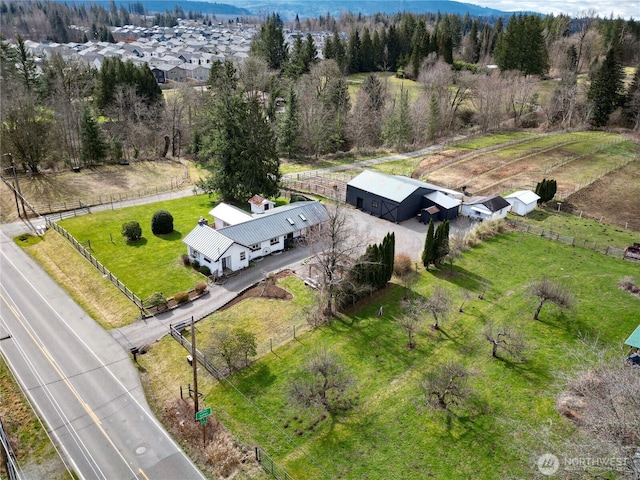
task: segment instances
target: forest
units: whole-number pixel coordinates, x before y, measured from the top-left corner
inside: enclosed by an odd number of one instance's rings
[[[218,190],[225,197],[276,193],[281,159],[312,161],[326,155],[366,156],[380,152],[413,150],[459,133],[480,133],[517,128],[537,128],[549,131],[596,128],[622,128],[637,131],[640,126],[640,27],[634,20],[604,19],[586,13],[578,18],[522,14],[487,20],[457,15],[424,14],[324,17],[285,24],[275,12],[265,19],[251,45],[250,56],[242,62],[215,61],[206,85],[178,84],[161,91],[149,67],[109,57],[98,70],[80,62],[67,62],[56,54],[41,61],[31,55],[21,34],[0,44],[2,71],[2,163],[7,168],[10,157],[21,171],[34,173],[140,160],[187,157],[202,163],[214,173],[200,184],[206,190]],[[141,6],[123,10],[56,4],[47,3],[21,4],[1,2],[0,9],[18,23],[30,21],[25,13],[29,7],[46,16],[49,28],[83,19],[95,39],[110,27],[140,17]],[[328,30],[323,46],[317,45],[310,31]],[[35,14],[25,31],[38,30],[42,19]],[[238,191],[238,178],[254,178]],[[286,42],[286,31],[298,32],[291,43]],[[391,77],[402,80],[399,88],[392,86]],[[167,21],[156,15],[154,22]],[[211,21],[193,16],[195,21]]]

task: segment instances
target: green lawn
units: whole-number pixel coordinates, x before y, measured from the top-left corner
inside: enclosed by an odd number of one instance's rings
[[[332,477],[360,479],[467,478],[532,478],[537,472],[533,461],[549,447],[541,447],[533,434],[544,424],[561,437],[574,434],[574,427],[555,412],[555,397],[561,387],[557,376],[578,366],[572,352],[581,347],[576,338],[585,335],[617,348],[637,324],[638,300],[616,287],[623,276],[638,274],[637,265],[528,235],[509,233],[485,242],[467,252],[455,266],[455,274],[422,271],[419,282],[413,287],[416,294],[428,294],[436,283],[447,287],[456,300],[451,317],[442,323],[442,333],[427,329],[418,336],[416,350],[406,349],[406,335],[393,320],[401,314],[402,287],[394,283],[370,305],[343,316],[331,326],[310,332],[265,356],[231,380],[242,394],[225,384],[218,384],[208,393],[206,402],[242,441],[260,444],[296,478],[323,478],[323,470]],[[343,416],[323,418],[320,411],[294,409],[287,401],[288,384],[306,358],[321,345],[336,353],[356,378],[358,401],[356,408]],[[465,408],[450,416],[425,406],[418,382],[423,374],[450,358],[464,362],[474,373],[471,383],[476,392]],[[518,325],[529,343],[527,360],[521,363],[491,359],[489,346],[478,332],[490,320]],[[576,294],[579,303],[574,311],[564,314],[549,306],[543,308],[540,322],[532,321],[534,302],[525,295],[527,283],[544,275],[559,280]],[[474,293],[461,314],[456,311],[464,288]],[[163,356],[163,347],[151,350],[147,363]],[[485,285],[490,287],[482,301],[475,294]],[[385,306],[382,318],[376,315],[380,304]],[[270,315],[277,316],[280,310],[276,305]]]
[[[194,227],[201,216],[209,218],[208,213],[215,204],[214,200],[205,195],[200,195],[151,204],[136,206],[114,211],[103,211],[64,220],[58,223],[66,229],[80,242],[90,242],[93,255],[128,287],[141,298],[145,298],[154,292],[162,291],[167,298],[178,292],[190,290],[195,284],[204,280],[203,276],[191,268],[182,265],[181,256],[187,249],[182,240]],[[162,209],[169,211],[174,219],[174,232],[168,235],[158,236],[151,234],[151,220],[154,212]],[[140,241],[128,243],[121,234],[122,224],[130,221],[138,221],[142,227],[143,237]]]

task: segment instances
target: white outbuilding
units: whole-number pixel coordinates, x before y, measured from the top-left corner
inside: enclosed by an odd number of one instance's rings
[[[505,196],[505,200],[511,204],[510,212],[521,216],[525,216],[536,208],[537,202],[540,198],[537,194],[530,190],[520,190]]]

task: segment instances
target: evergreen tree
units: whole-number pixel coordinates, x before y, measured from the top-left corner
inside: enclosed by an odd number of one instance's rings
[[[199,182],[198,186],[209,192],[218,191],[224,199],[245,200],[256,194],[268,197],[276,195],[278,191],[278,183],[280,178],[278,158],[274,133],[256,98],[246,98],[240,93],[235,93],[228,96],[221,95],[214,98],[208,110],[200,156],[207,160],[206,168],[211,172],[209,177]]]
[[[435,92],[432,92],[430,97],[429,108],[429,114],[427,126],[427,136],[430,141],[435,141],[438,135],[440,129],[441,117],[440,106]]]
[[[422,260],[423,264],[428,271],[429,269],[429,265],[435,261],[435,245],[434,224],[432,219],[430,219],[426,236],[425,241],[424,248],[422,254]]]
[[[301,150],[301,146],[300,142],[301,138],[300,115],[298,98],[292,85],[287,94],[285,111],[279,120],[278,125],[278,149],[281,154],[290,158],[296,156]]]
[[[506,31],[500,37],[496,47],[496,59],[499,67],[502,71],[517,70],[526,75],[543,75],[548,69],[548,56],[544,36],[544,29],[541,19],[538,15],[526,15],[518,14],[511,17],[507,25]]]
[[[269,68],[278,70],[284,67],[288,57],[288,49],[284,37],[282,21],[278,13],[273,13],[267,17],[266,21],[262,24],[259,32],[252,41],[250,50],[252,54],[262,58],[266,61]]]
[[[358,30],[354,28],[351,33],[348,44],[348,50],[347,59],[348,69],[351,74],[360,72],[361,66],[361,42]]]
[[[628,127],[637,131],[640,127],[640,64],[635,68],[635,73],[626,95],[624,112],[628,125]]]
[[[435,234],[435,259],[434,263],[438,266],[442,264],[445,258],[449,253],[450,250],[449,245],[449,222],[450,221],[446,220],[438,225]]]
[[[392,113],[388,118],[384,126],[383,135],[385,142],[400,151],[404,150],[408,144],[413,140],[413,129],[409,110],[408,91],[402,89],[400,93],[400,98]]]
[[[80,156],[81,160],[85,166],[92,166],[101,162],[107,156],[107,144],[104,139],[98,123],[91,113],[88,107],[85,107],[82,112],[82,116],[80,122],[80,134],[81,152]]]
[[[624,72],[616,48],[610,48],[601,66],[593,75],[587,97],[591,107],[590,121],[593,126],[597,127],[601,127],[607,124],[610,116],[617,107],[622,106],[624,82],[623,84]]]

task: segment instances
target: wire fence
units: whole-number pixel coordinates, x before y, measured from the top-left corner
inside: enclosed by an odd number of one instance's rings
[[[98,205],[112,204],[116,202],[128,201],[177,190],[183,186],[188,177],[174,177],[170,179],[170,183],[163,186],[157,186],[153,188],[133,190],[118,193],[99,195],[61,202],[36,202],[32,205],[40,214],[44,215],[80,209]]]
[[[99,271],[103,274],[103,277],[107,279],[113,284],[139,308],[144,312],[144,308],[142,300],[136,295],[90,253],[84,245],[76,240],[70,233],[53,221],[48,218],[46,220],[47,226],[54,229],[70,242],[78,251],[82,255]]]
[[[592,240],[572,236],[551,230],[524,223],[511,219],[506,219],[509,225],[524,233],[537,236],[575,247],[589,250],[613,257],[623,259],[625,254],[625,249],[609,245],[602,244]]]
[[[275,478],[279,480],[294,480],[283,468],[276,464],[270,456],[260,447],[255,447],[256,459],[267,473],[271,474]],[[188,339],[183,336],[181,332],[191,325],[191,320],[187,320],[170,325],[170,334],[176,340],[190,353],[192,352],[192,344]],[[225,375],[200,351],[196,348],[194,361],[198,362],[211,374],[218,380],[225,379]]]
[[[0,422],[0,441],[1,447],[4,451],[4,454],[0,458],[2,458],[4,465],[0,465],[2,467],[6,470],[8,480],[17,480],[20,478],[18,472],[19,468],[13,450],[6,434],[1,419]]]

